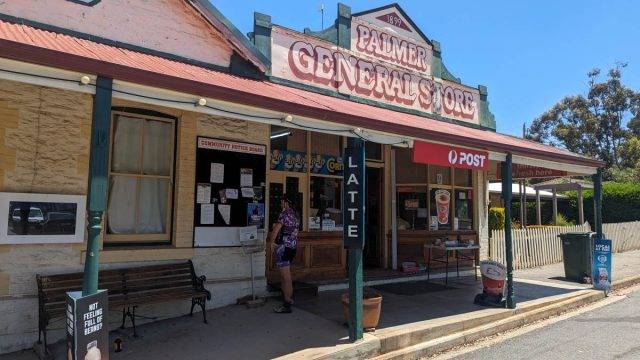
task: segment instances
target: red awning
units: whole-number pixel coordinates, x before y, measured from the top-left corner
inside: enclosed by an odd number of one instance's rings
[[[227,73],[130,50],[6,21],[0,21],[0,57],[69,70],[101,75],[115,79],[155,87],[173,90],[261,108],[395,134],[460,145],[554,161],[593,167],[603,166],[603,162],[550,146],[503,134],[440,121],[298,89],[274,83],[235,76]]]

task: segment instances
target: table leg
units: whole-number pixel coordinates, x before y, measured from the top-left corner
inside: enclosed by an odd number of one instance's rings
[[[430,274],[431,258],[431,252],[432,250],[430,246],[428,249],[428,255],[427,272],[428,277],[427,279],[429,282],[430,278]]]
[[[457,277],[459,277],[459,260],[460,254],[459,250],[453,251],[456,258],[456,267]]]
[[[445,266],[445,284],[448,284],[448,274],[449,262],[449,258],[447,250],[446,249],[444,250],[445,254],[446,261]]]

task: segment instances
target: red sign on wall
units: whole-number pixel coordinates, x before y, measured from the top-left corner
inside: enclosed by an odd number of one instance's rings
[[[567,171],[546,168],[527,165],[517,164],[512,164],[512,175],[513,179],[547,178],[560,177],[567,176]],[[497,178],[501,180],[502,174],[501,167],[503,163],[499,163],[497,170]]]
[[[413,162],[427,164],[436,165],[475,170],[487,170],[489,163],[488,152],[449,146],[445,145],[414,141]]]

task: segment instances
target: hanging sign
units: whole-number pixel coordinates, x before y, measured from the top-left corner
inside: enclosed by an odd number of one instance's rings
[[[593,280],[594,288],[608,292],[611,288],[611,278],[612,256],[611,251],[612,241],[607,239],[596,239],[594,242],[593,267]]]
[[[567,176],[567,171],[546,168],[527,165],[519,164],[512,164],[512,179],[522,179],[543,178],[562,177]],[[503,163],[499,163],[497,171],[497,178],[501,180],[502,174],[501,168]]]
[[[439,144],[429,143],[418,141],[414,141],[413,156],[413,162],[418,163],[444,166],[458,168],[469,169],[483,171],[488,169],[489,161],[488,152],[457,147]]]
[[[100,290],[95,294],[86,296],[82,296],[82,291],[67,292],[66,305],[67,333],[67,359],[72,360],[109,360],[108,311],[108,298],[106,290]]]
[[[364,196],[365,188],[364,177],[365,173],[364,152],[364,148],[360,148],[346,147],[345,152],[344,187],[344,207],[346,210],[343,215],[344,217],[343,236],[344,248],[349,249],[362,249],[364,246],[364,213],[365,209],[364,204]]]

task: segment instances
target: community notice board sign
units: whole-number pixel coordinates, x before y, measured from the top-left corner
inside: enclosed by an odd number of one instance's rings
[[[594,242],[593,267],[593,280],[594,288],[608,292],[611,287],[611,279],[612,257],[611,251],[612,241],[607,239],[596,239]]]
[[[67,293],[66,307],[67,331],[67,358],[70,360],[109,360],[108,315],[108,298],[106,290],[99,290],[96,294],[85,296],[79,291]]]

